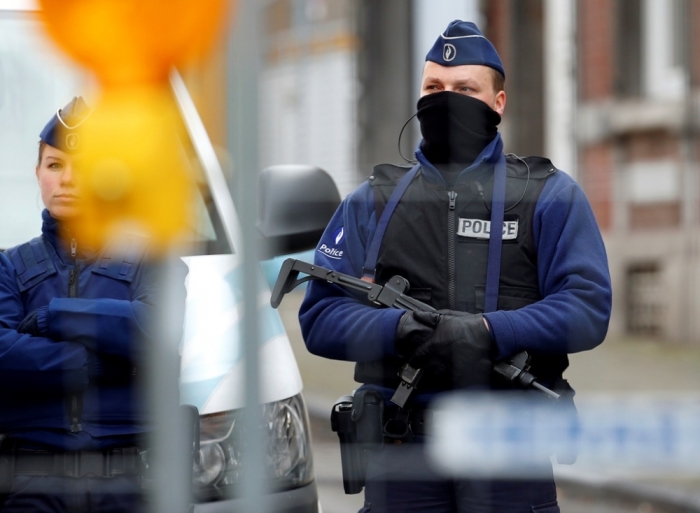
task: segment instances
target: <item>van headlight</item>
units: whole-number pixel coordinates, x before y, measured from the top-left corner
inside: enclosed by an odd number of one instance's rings
[[[260,428],[266,433],[264,438],[266,446],[265,467],[270,487],[275,490],[290,489],[308,484],[313,478],[313,469],[307,413],[301,394],[287,399],[262,405],[262,422]],[[242,451],[246,441],[240,409],[200,416],[200,446],[199,461],[195,463],[193,477],[196,494],[202,499],[212,499],[236,494],[235,487],[239,484],[246,470],[242,460]]]

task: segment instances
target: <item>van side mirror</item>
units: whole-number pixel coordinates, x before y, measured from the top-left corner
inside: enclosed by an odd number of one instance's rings
[[[258,229],[262,237],[262,257],[267,258],[314,249],[327,225],[340,203],[340,196],[333,180],[328,173],[317,167],[302,165],[278,165],[265,168],[260,175],[260,208],[258,222]]]

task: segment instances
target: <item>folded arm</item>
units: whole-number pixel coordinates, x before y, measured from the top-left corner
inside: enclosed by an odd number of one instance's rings
[[[169,293],[174,288],[177,292],[173,294],[164,294],[162,285],[158,283],[158,271],[154,266],[143,264],[136,288],[132,300],[123,300],[103,298],[94,299],[72,298],[55,298],[50,301],[46,314],[46,327],[48,336],[57,340],[67,340],[79,342],[96,351],[129,359],[134,359],[143,347],[142,341],[154,339],[156,335],[158,310],[162,305],[158,301],[168,301],[168,305],[177,311],[168,316],[176,322],[182,322],[185,297],[184,278],[188,269],[184,263],[178,260],[175,270],[169,278],[172,282],[168,287]]]
[[[87,366],[87,351],[80,343],[56,341],[49,338],[33,336],[18,332],[17,328],[25,316],[24,307],[14,279],[14,268],[5,255],[0,253],[0,384],[5,390],[40,391],[73,391],[82,390],[88,383]]]
[[[543,191],[535,211],[534,232],[537,248],[539,284],[543,299],[533,304],[514,311],[499,311],[485,314],[497,344],[500,357],[507,357],[524,350],[555,354],[566,354],[592,349],[603,341],[607,332],[611,306],[611,286],[604,244],[591,208],[581,188],[562,172]]]

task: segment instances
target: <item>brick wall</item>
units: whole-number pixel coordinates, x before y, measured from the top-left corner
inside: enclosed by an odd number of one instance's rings
[[[681,218],[681,206],[679,201],[656,203],[650,205],[640,204],[630,204],[628,209],[629,213],[629,229],[633,231],[641,231],[676,227],[680,226]]]
[[[610,229],[612,222],[613,199],[612,195],[613,187],[612,179],[613,175],[613,155],[612,146],[606,142],[584,148],[580,152],[580,181],[592,207],[597,221],[601,230],[606,230]]]
[[[678,138],[662,130],[652,131],[633,134],[620,138],[620,146],[623,152],[623,161],[628,162],[649,161],[666,159],[675,160],[680,159],[679,146],[679,142]]]
[[[577,2],[578,64],[579,100],[584,102],[606,100],[612,96],[614,76],[613,70],[614,50],[613,18],[614,8],[614,0],[587,0],[583,2]],[[602,142],[579,149],[579,180],[590,201],[601,230],[609,230],[612,224],[613,200],[613,148],[611,142]]]
[[[582,100],[604,99],[612,94],[614,77],[613,69],[614,53],[614,0],[586,0],[576,2],[578,10],[577,16],[578,22],[578,48],[579,95]]]

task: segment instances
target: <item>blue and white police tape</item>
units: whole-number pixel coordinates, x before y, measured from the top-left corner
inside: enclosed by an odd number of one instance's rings
[[[536,399],[526,400],[523,394],[473,394],[455,393],[436,401],[432,423],[432,436],[428,437],[428,453],[438,471],[453,476],[502,476],[509,477],[545,475],[552,472],[549,464],[551,456],[567,459],[577,453],[575,468],[582,471],[612,472],[638,476],[679,476],[700,474],[700,395],[675,396],[661,395],[598,395],[577,400],[578,416],[552,401]]]

